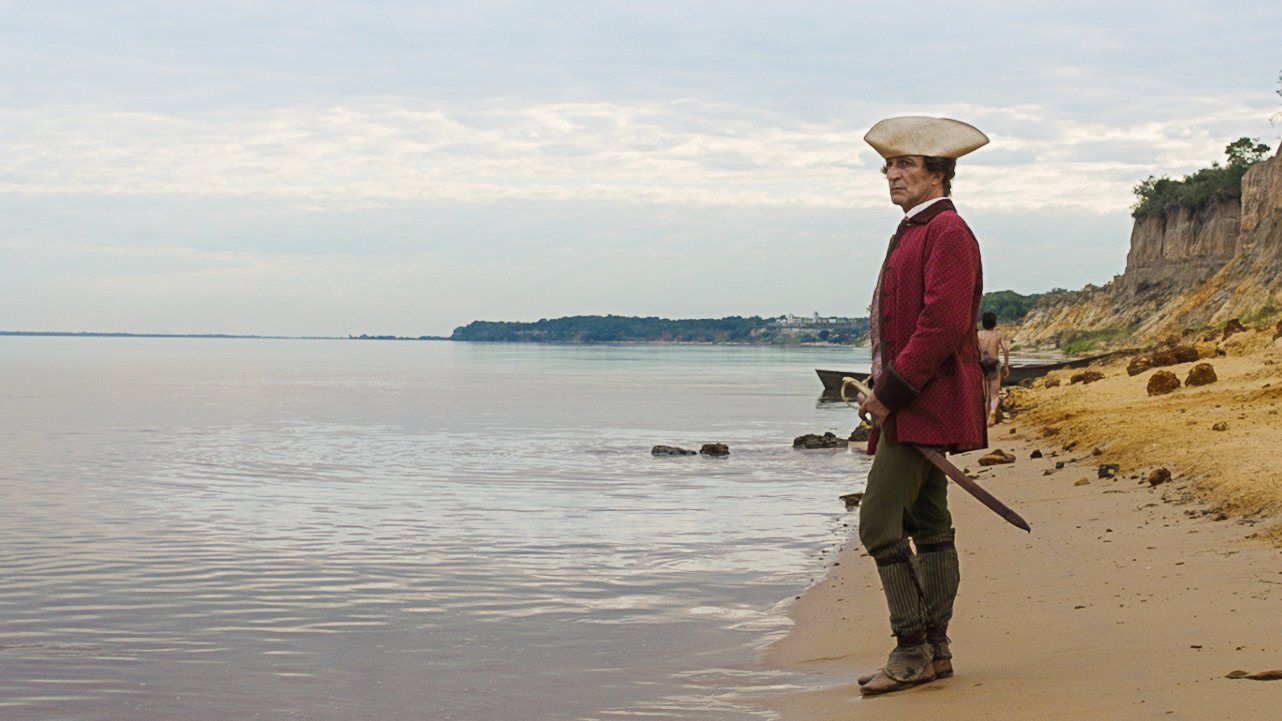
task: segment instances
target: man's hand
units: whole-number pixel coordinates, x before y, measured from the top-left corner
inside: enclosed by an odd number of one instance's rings
[[[883,425],[891,412],[876,396],[874,390],[868,395],[861,400],[858,411],[860,418],[865,420],[870,416],[875,420],[877,425]]]
[[[1002,378],[1009,376],[1011,370],[1009,365],[1004,365],[1002,371]]]

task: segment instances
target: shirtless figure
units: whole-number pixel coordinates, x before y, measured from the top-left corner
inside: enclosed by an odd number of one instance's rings
[[[1000,400],[1000,393],[1001,380],[1010,374],[1009,351],[1003,334],[996,330],[997,318],[993,312],[985,312],[981,318],[983,330],[978,333],[978,342],[981,369],[984,373],[984,395],[989,427],[996,424]]]

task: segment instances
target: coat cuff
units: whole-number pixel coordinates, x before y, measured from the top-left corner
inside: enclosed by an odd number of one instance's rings
[[[920,392],[899,375],[892,365],[887,363],[873,390],[876,396],[892,413],[897,412],[908,406],[916,399]]]

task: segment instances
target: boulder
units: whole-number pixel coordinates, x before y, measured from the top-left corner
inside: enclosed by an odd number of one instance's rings
[[[1169,348],[1163,348],[1153,353],[1150,358],[1151,367],[1161,367],[1174,365],[1179,362],[1174,352]]]
[[[1016,459],[1014,455],[1006,452],[1001,449],[996,449],[980,458],[977,461],[980,466],[993,466],[993,465],[1014,463]]]
[[[1202,341],[1194,344],[1195,349],[1197,350],[1200,358],[1212,358],[1218,355],[1223,355],[1219,352],[1218,343],[1212,339],[1210,342]]]
[[[657,456],[678,456],[697,455],[696,451],[686,449],[678,447],[662,445],[655,445],[651,451],[652,455]]]
[[[869,440],[870,435],[872,428],[866,424],[862,424],[851,431],[847,442],[865,442]]]
[[[1221,421],[1213,424],[1211,428],[1212,431],[1228,431],[1228,423]]]
[[[1156,486],[1170,481],[1172,476],[1169,470],[1164,467],[1160,467],[1150,473],[1147,480],[1150,486]]]
[[[1152,360],[1147,356],[1142,355],[1132,358],[1127,367],[1128,376],[1134,376],[1144,372],[1152,368]]]
[[[1225,324],[1221,340],[1229,338],[1233,334],[1246,331],[1246,328],[1238,318],[1235,318],[1230,320]]]
[[[1179,388],[1180,382],[1173,372],[1163,370],[1154,373],[1147,383],[1147,392],[1149,396],[1162,395],[1167,394]]]
[[[1178,363],[1194,362],[1200,359],[1199,351],[1194,346],[1188,345],[1178,345],[1171,348],[1172,352],[1175,356]]]
[[[1030,454],[1030,459],[1038,459],[1043,458],[1043,453],[1039,450],[1033,450]]]
[[[1093,370],[1089,370],[1074,374],[1070,377],[1070,384],[1082,383],[1087,384],[1103,379],[1105,377],[1103,373]]]
[[[700,454],[715,457],[724,457],[729,455],[729,450],[727,445],[723,443],[709,443],[701,445]]]
[[[1119,470],[1119,464],[1100,464],[1097,470],[1097,477],[1100,479],[1104,479],[1113,478]]]
[[[1044,382],[1044,388],[1051,388],[1058,387],[1062,384],[1060,378],[1056,377],[1047,377]]]
[[[833,432],[825,432],[822,436],[815,434],[806,434],[795,438],[793,442],[793,448],[815,449],[845,447],[849,440],[837,437]]]
[[[1212,365],[1208,363],[1199,363],[1191,369],[1185,381],[1185,385],[1190,386],[1200,386],[1215,383],[1218,379],[1216,374]]]

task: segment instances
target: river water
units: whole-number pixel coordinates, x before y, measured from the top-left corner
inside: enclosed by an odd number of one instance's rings
[[[820,403],[814,368],[866,369],[866,350],[683,346],[553,346],[386,341],[0,337],[0,719],[189,719],[411,719],[489,721],[644,718],[729,720],[769,718],[744,700],[800,681],[757,663],[758,652],[787,629],[786,604],[818,577],[854,522],[836,496],[862,487],[868,460],[853,451],[794,451],[790,439],[806,432],[848,433],[856,418],[845,405]],[[727,442],[730,457],[652,458],[653,444],[690,446]]]

